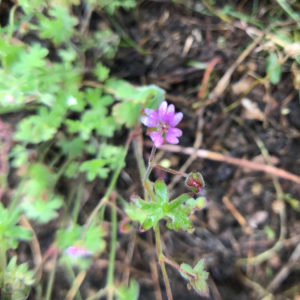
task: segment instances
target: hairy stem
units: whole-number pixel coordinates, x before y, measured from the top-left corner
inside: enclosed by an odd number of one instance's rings
[[[171,289],[167,273],[165,265],[163,253],[162,254],[161,240],[159,226],[159,222],[157,222],[157,223],[154,230],[155,231],[155,235],[157,252],[159,263],[161,267],[164,280],[166,288],[167,296],[168,296],[168,300],[173,300]]]
[[[111,240],[109,258],[109,263],[107,279],[107,286],[111,287],[114,283],[114,276],[115,258],[116,254],[117,234],[117,211],[115,207],[111,207]],[[111,288],[109,291],[108,298],[109,300],[113,300],[113,296],[114,292]]]
[[[147,182],[150,174],[153,168],[152,164],[153,162],[156,150],[156,147],[154,146],[153,145],[149,159],[148,167],[146,171],[146,173],[144,177],[143,182]]]

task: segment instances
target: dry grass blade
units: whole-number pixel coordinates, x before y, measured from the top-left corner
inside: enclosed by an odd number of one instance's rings
[[[261,41],[265,35],[265,33],[261,33],[253,42],[253,43],[246,48],[231,67],[229,67],[225,74],[223,76],[220,80],[215,88],[212,92],[212,94],[211,99],[209,104],[210,104],[216,101],[223,93],[227,87],[230,81],[232,75],[235,70],[244,60],[254,49]]]

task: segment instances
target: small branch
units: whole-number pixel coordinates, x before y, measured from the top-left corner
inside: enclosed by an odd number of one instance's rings
[[[153,144],[149,160],[148,167],[146,171],[146,173],[143,180],[144,182],[148,181],[149,176],[153,168],[153,162],[156,150],[156,148]]]
[[[214,152],[202,149],[198,149],[196,152],[197,157],[200,158],[218,161],[239,166],[240,167],[254,169],[252,170],[261,171],[279,177],[296,182],[296,183],[300,184],[300,178],[296,175],[281,169],[268,165],[261,164],[242,159],[230,157]],[[185,148],[177,145],[161,145],[160,149],[165,151],[190,155],[194,152],[194,149],[190,147]],[[152,145],[151,141],[144,144],[147,146]]]
[[[162,258],[164,261],[165,262],[170,265],[177,270],[177,271],[182,273],[186,275],[192,279],[196,279],[197,277],[196,275],[188,272],[180,267],[180,265],[164,256]]]
[[[241,226],[245,229],[246,233],[252,235],[253,233],[253,232],[252,228],[248,225],[246,220],[245,219],[241,214],[235,207],[231,202],[228,196],[223,196],[222,200],[225,205],[227,208],[238,222]]]
[[[160,169],[166,172],[183,177],[187,177],[188,175],[189,174],[185,173],[171,169],[172,168],[166,168],[157,164],[153,162],[152,161],[151,166],[155,168]]]
[[[82,283],[86,276],[86,271],[84,270],[80,272],[79,272],[75,279],[71,288],[68,292],[66,296],[66,300],[73,300]]]

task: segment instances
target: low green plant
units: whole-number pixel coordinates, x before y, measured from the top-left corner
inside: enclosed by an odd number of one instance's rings
[[[124,80],[110,76],[110,66],[121,39],[109,29],[97,30],[86,37],[77,18],[71,14],[71,5],[80,5],[77,0],[62,2],[20,0],[11,8],[8,25],[0,29],[0,114],[22,111],[24,116],[15,124],[15,132],[8,137],[15,142],[9,155],[13,172],[20,177],[11,199],[6,207],[0,203],[0,240],[1,254],[0,285],[3,299],[26,300],[33,285],[38,284],[41,265],[36,265],[34,270],[29,270],[26,264],[18,265],[16,256],[7,263],[7,250],[18,247],[20,241],[30,241],[34,235],[30,226],[24,227],[18,224],[22,218],[36,225],[55,223],[58,229],[54,235],[54,241],[48,250],[47,255],[61,258],[56,262],[64,266],[71,285],[75,279],[77,269],[85,270],[90,266],[92,259],[105,251],[109,252],[107,283],[97,294],[107,294],[108,299],[138,299],[139,287],[136,281],[131,281],[129,287],[114,285],[114,268],[117,238],[117,216],[113,198],[116,182],[123,167],[130,143],[136,137],[140,124],[141,113],[156,111],[164,102],[164,90],[155,85],[137,87]],[[193,227],[189,217],[195,210],[203,208],[206,201],[202,198],[193,199],[194,193],[187,193],[170,202],[165,183],[159,178],[155,183],[155,194],[148,179],[153,166],[154,153],[143,181],[145,188],[144,200],[136,196],[132,197],[132,205],[126,205],[126,210],[131,218],[138,211],[141,230],[155,229],[158,254],[170,299],[170,291],[164,263],[168,263],[187,276],[198,293],[207,294],[205,272],[198,267],[189,271],[163,256],[160,244],[159,221],[165,219],[169,229],[192,231]],[[85,220],[79,222],[78,218],[84,192],[84,183],[95,180],[101,181],[108,185],[106,192],[93,210]],[[135,0],[119,1],[88,0],[86,9],[91,11],[101,9],[112,15],[117,8],[129,9],[135,6]],[[108,233],[104,225],[104,211],[109,201],[111,205],[111,226]],[[154,138],[155,144],[160,143],[162,138],[176,143],[180,134],[174,128],[174,133]],[[48,282],[44,298],[50,300],[52,294],[55,271],[53,271]],[[122,128],[129,131],[126,141],[114,141],[114,134]],[[60,186],[62,178],[66,178],[73,184],[63,192]],[[93,53],[90,63],[93,67],[86,69],[85,56],[87,52]],[[24,41],[27,34],[33,36],[31,44]],[[110,243],[106,243],[104,237],[109,233],[111,238]],[[141,167],[142,158],[137,155]],[[75,297],[81,297],[78,290]]]

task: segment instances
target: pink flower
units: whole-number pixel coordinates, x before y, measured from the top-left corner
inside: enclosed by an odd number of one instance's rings
[[[84,257],[88,257],[92,256],[92,252],[89,251],[84,248],[76,246],[70,246],[72,247],[68,247],[65,251],[65,254],[68,256],[75,258]]]
[[[169,105],[165,100],[160,105],[157,111],[146,108],[145,110],[146,116],[141,117],[141,122],[150,129],[150,137],[154,143],[155,147],[160,147],[165,141],[171,144],[175,144],[179,143],[178,137],[182,136],[182,131],[175,127],[181,121],[183,117],[183,113],[179,112],[180,113],[175,113],[175,108],[173,104]]]

